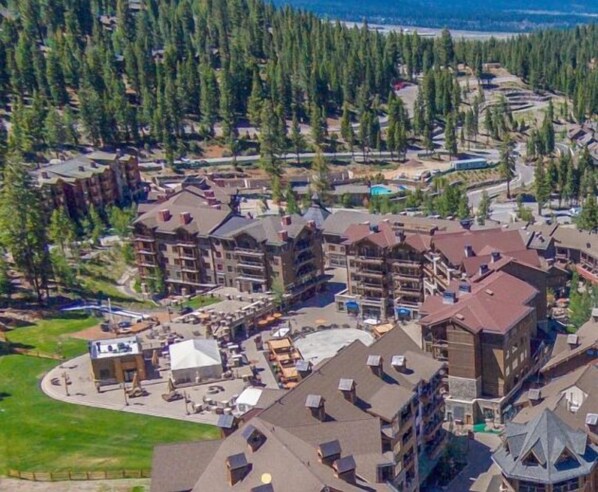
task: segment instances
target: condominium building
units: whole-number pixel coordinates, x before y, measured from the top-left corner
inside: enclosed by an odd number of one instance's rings
[[[204,194],[196,192],[193,186],[176,193],[167,200],[156,204],[137,218],[134,225],[136,257],[141,279],[147,284],[156,281],[156,275],[161,275],[169,292],[189,294],[218,286],[234,287],[242,292],[254,293],[280,289],[289,302],[312,295],[323,286],[324,273],[321,231],[314,222],[306,220],[300,216],[269,216],[254,220],[234,214],[227,205],[206,203]]]
[[[155,449],[152,471],[152,492],[181,490],[210,491],[230,490],[299,492],[333,490],[337,491],[380,490],[396,490],[406,492],[418,490],[444,448],[445,432],[442,428],[444,406],[441,389],[444,364],[423,353],[405,332],[396,327],[369,347],[356,341],[316,368],[297,385],[223,440],[160,446]]]
[[[432,354],[436,359],[448,362],[449,372],[448,380],[449,390],[446,401],[448,418],[471,424],[486,420],[502,422],[508,409],[509,400],[532,370],[540,368],[543,346],[534,340],[537,316],[537,303],[538,291],[530,285],[504,272],[496,272],[477,281],[452,281],[445,292],[427,298],[421,308],[421,323],[424,349]]]
[[[80,155],[68,160],[48,165],[34,172],[44,196],[44,202],[50,211],[63,206],[72,218],[79,218],[84,217],[92,206],[98,209],[102,209],[108,206],[125,204],[139,200],[143,192],[137,158],[132,155],[98,151],[88,154]]]
[[[423,299],[423,252],[426,246],[419,235],[410,235],[406,237],[402,231],[393,229],[390,222],[383,221],[377,224],[366,223],[349,225],[344,234],[345,239],[342,245],[345,249],[348,278],[346,291],[336,296],[338,310],[352,311],[367,319],[383,320],[401,315],[415,316]]]

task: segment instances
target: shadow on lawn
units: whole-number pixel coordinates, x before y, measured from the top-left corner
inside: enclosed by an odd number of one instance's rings
[[[13,396],[9,393],[5,392],[0,392],[0,402],[1,402],[9,397]]]

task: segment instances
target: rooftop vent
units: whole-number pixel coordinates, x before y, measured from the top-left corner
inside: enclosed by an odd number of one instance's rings
[[[220,415],[216,425],[220,428],[222,436],[226,437],[236,430],[237,426],[236,418],[232,415]]]
[[[334,440],[332,441],[326,442],[319,445],[317,450],[319,461],[325,465],[332,466],[336,461],[340,459],[341,455],[341,446],[338,440]]]
[[[577,334],[569,334],[567,337],[567,344],[573,347],[578,345],[578,343],[579,339]]]
[[[312,371],[312,367],[313,367],[311,362],[301,359],[297,361],[296,360],[295,367],[296,369],[302,379],[308,376]]]
[[[451,291],[445,291],[443,294],[443,304],[455,304],[457,300],[457,297],[455,292]]]
[[[374,233],[378,233],[379,231],[379,226],[376,224],[372,224],[369,226],[369,230]]]
[[[309,394],[306,399],[305,405],[311,412],[312,416],[323,422],[325,419],[325,402],[324,398],[320,395]]]
[[[464,250],[464,254],[466,258],[468,258],[474,256],[474,254],[472,246],[468,244],[469,245],[465,245]]]
[[[231,455],[226,458],[226,465],[228,474],[229,484],[232,486],[239,482],[245,477],[249,470],[249,463],[248,463],[244,453],[238,453],[240,454]]]
[[[501,257],[501,256],[500,252],[496,251],[493,251],[491,254],[492,263],[494,263],[498,261]]]
[[[494,291],[493,291],[490,289],[486,289],[485,292],[487,295],[492,296],[494,295]]]
[[[598,425],[598,414],[594,413],[587,413],[586,416],[585,421],[586,425],[590,426],[594,426]]]
[[[405,356],[403,355],[394,355],[391,360],[391,365],[398,371],[402,372],[406,369],[406,365],[407,361]]]
[[[79,165],[81,166],[78,166],[78,170],[81,172],[84,172],[85,171],[85,167],[83,165]]]
[[[167,209],[163,209],[158,212],[160,222],[166,222],[170,219],[171,215],[169,210]]]
[[[482,263],[479,268],[479,273],[480,275],[484,275],[488,273],[489,272],[489,268],[487,264],[486,263]]]
[[[471,285],[467,282],[461,282],[459,285],[459,292],[466,293],[471,293]]]
[[[541,393],[541,389],[535,388],[534,389],[530,389],[527,394],[530,402],[535,403],[539,402],[542,398]]]
[[[241,435],[245,440],[252,452],[257,451],[265,441],[265,436],[256,428],[251,424],[245,426],[241,432]]]
[[[352,455],[347,456],[337,460],[333,463],[333,467],[336,477],[350,483],[355,483],[355,478],[356,464],[354,459]]]
[[[382,378],[383,372],[383,360],[382,356],[378,355],[369,355],[367,359],[367,364],[375,375]]]
[[[340,378],[338,388],[341,392],[346,400],[354,404],[356,400],[356,385],[354,379]]]
[[[274,492],[273,484],[269,483],[265,483],[267,484],[262,484],[258,486],[254,487],[250,489],[250,492]]]
[[[465,318],[465,316],[461,313],[457,313],[455,316],[457,319],[463,321]]]
[[[192,217],[190,212],[181,212],[179,218],[181,226],[182,225],[187,225],[192,221]]]

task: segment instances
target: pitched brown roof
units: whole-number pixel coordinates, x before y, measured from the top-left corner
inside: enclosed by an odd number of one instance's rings
[[[526,248],[524,241],[518,231],[505,231],[501,229],[488,229],[490,230],[470,231],[451,233],[441,233],[434,236],[432,242],[433,248],[443,254],[451,265],[456,266],[460,266],[466,257],[465,252],[466,246],[471,246],[474,254],[490,254],[491,251],[496,251],[504,253],[508,253],[512,251],[520,251]]]
[[[451,320],[465,327],[475,333],[483,331],[505,334],[526,316],[533,312],[534,308],[528,305],[537,295],[538,291],[528,284],[504,272],[496,272],[479,282],[470,284],[471,292],[463,292],[459,290],[460,282],[456,281],[451,284],[448,290],[456,293],[456,302],[452,304],[445,304],[442,295],[432,296],[425,300],[421,308],[422,316],[421,325],[431,326]]]
[[[553,368],[575,356],[582,354],[590,348],[598,349],[598,322],[590,320],[579,328],[576,334],[578,338],[578,343],[574,345],[567,343],[567,339],[568,335],[564,334],[558,334],[550,358],[540,371],[545,372]]]
[[[411,338],[400,328],[395,328],[368,347],[357,341],[345,348],[334,357],[317,367],[313,373],[261,414],[262,419],[287,428],[313,424],[315,419],[305,407],[305,401],[308,395],[313,394],[324,396],[325,401],[325,411],[329,421],[360,421],[372,418],[368,411],[383,418],[390,418],[413,397],[413,390],[420,380],[427,380],[443,367],[442,363],[423,353]],[[338,389],[339,379],[354,379],[356,386],[357,404],[353,404],[344,399]],[[385,378],[375,376],[366,363],[370,355],[382,356]],[[390,365],[393,355],[405,355],[408,368],[412,370],[408,373],[400,373]]]
[[[184,189],[165,201],[157,204],[136,219],[134,224],[141,224],[150,229],[154,229],[158,232],[173,233],[178,229],[184,230],[190,234],[208,234],[225,222],[233,215],[227,205],[219,205],[219,209],[207,206],[203,198],[188,190]],[[188,213],[191,217],[191,221],[185,225],[181,220],[182,213]],[[161,213],[164,209],[169,211],[170,217],[167,221],[161,220]]]
[[[345,239],[344,244],[351,245],[366,240],[381,248],[390,248],[401,243],[401,237],[396,235],[389,223],[385,222],[382,222],[378,224],[368,224],[364,223],[360,224],[353,224],[348,227],[344,234]]]
[[[496,261],[492,261],[492,254],[483,255],[470,257],[463,260],[462,265],[464,271],[468,277],[474,277],[478,274],[481,264],[487,265],[490,270],[500,270],[509,263],[517,263],[537,269],[541,269],[541,262],[537,252],[538,251],[525,249],[518,251],[511,251],[507,254],[499,253],[500,257]]]
[[[190,442],[155,446],[153,454],[152,468],[151,492],[177,492],[187,490],[191,490],[207,466],[213,455],[222,444],[222,440],[207,440],[209,441]]]

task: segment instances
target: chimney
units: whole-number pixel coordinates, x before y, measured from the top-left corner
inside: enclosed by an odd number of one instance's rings
[[[253,425],[249,424],[245,426],[241,432],[242,437],[244,438],[247,444],[249,449],[252,453],[257,451],[265,441],[265,436],[256,428]]]
[[[571,347],[569,348],[574,348],[578,345],[579,339],[577,334],[569,334],[567,337],[567,344]]]
[[[192,218],[190,212],[182,212],[179,217],[181,226],[182,225],[188,225],[192,220]]]
[[[84,172],[85,171],[85,167],[82,165],[81,164],[78,168],[80,172]]]
[[[457,301],[457,297],[455,292],[451,291],[445,291],[443,294],[443,304],[455,304]]]
[[[309,220],[307,224],[309,229],[311,230],[315,230],[316,228],[316,222],[313,220]]]
[[[279,230],[278,233],[279,239],[284,242],[285,242],[289,239],[288,232],[287,230]]]
[[[238,423],[236,419],[233,415],[221,415],[218,417],[217,426],[221,432],[221,436],[223,439],[234,432],[238,428]]]
[[[96,167],[97,169],[97,163],[94,161],[91,162],[91,167],[95,169]]]
[[[500,252],[496,251],[493,251],[491,254],[491,259],[492,263],[494,263],[498,261],[501,257],[501,256]]]
[[[228,478],[229,485],[232,486],[244,479],[247,474],[249,470],[249,464],[247,461],[244,453],[238,453],[240,454],[231,455],[226,458],[226,463]]]
[[[484,275],[488,273],[489,271],[489,269],[488,264],[484,263],[482,263],[479,268],[479,273],[480,275]]]
[[[323,443],[318,446],[317,452],[320,463],[324,464],[328,466],[332,466],[336,461],[340,459],[341,455],[341,448],[340,444],[338,440],[335,440]]]
[[[306,399],[305,405],[310,411],[313,417],[314,417],[324,423],[326,417],[325,408],[325,402],[324,398],[320,395],[309,394]]]
[[[367,364],[375,375],[381,378],[383,377],[383,360],[382,356],[378,355],[370,355],[367,360]]]
[[[396,355],[392,357],[391,364],[398,372],[402,372],[402,373],[406,372],[407,368],[407,364],[406,366],[407,361],[406,357],[403,355]]]
[[[586,416],[585,420],[585,424],[589,427],[594,428],[598,425],[598,414],[594,413],[587,413]]]
[[[464,293],[471,293],[471,286],[468,281],[461,281],[459,285],[459,292]]]
[[[472,246],[468,244],[469,245],[465,245],[464,252],[466,258],[468,258],[474,256],[473,250]]]
[[[49,179],[49,173],[46,171],[42,171],[42,173],[41,174],[43,179]]]
[[[308,361],[301,359],[296,362],[295,367],[298,373],[299,377],[300,380],[305,379],[312,371],[312,363]]]
[[[355,483],[356,469],[356,464],[352,454],[343,458],[336,460],[333,464],[333,468],[335,472],[336,477],[346,482],[351,483]]]
[[[292,219],[290,215],[286,215],[282,217],[281,221],[282,225],[287,226],[291,225],[292,221]]]
[[[530,402],[532,406],[534,406],[538,404],[542,400],[541,389],[534,388],[529,390],[528,391],[527,396],[528,394],[528,399]]]
[[[167,209],[163,209],[159,211],[159,218],[161,222],[166,222],[171,219],[170,211]]]
[[[349,401],[350,403],[355,404],[357,399],[356,394],[356,382],[352,379],[340,378],[338,388],[342,394],[345,400]]]

